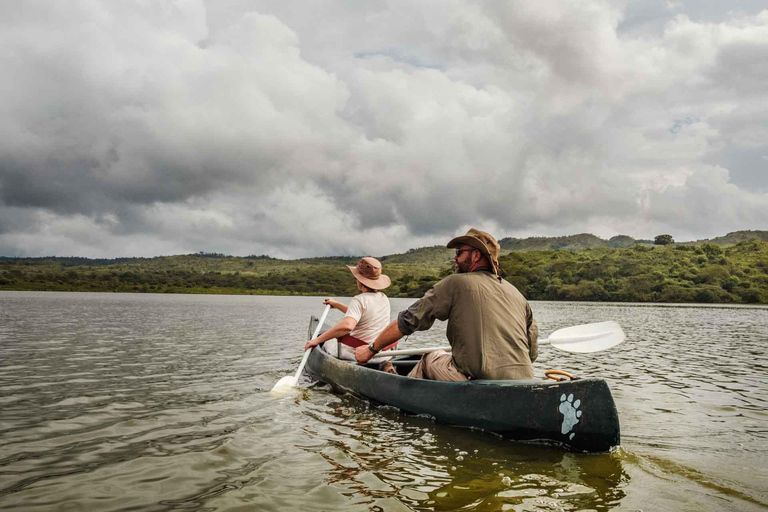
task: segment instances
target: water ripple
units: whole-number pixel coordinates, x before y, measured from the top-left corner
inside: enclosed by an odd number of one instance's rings
[[[616,304],[532,303],[543,334],[565,326],[611,319],[619,321],[629,336],[624,344],[600,354],[568,354],[543,346],[535,373],[554,367],[607,379],[617,401],[622,424],[623,447],[609,454],[574,454],[547,447],[514,443],[483,432],[449,427],[349,396],[333,394],[326,385],[312,385],[297,394],[275,399],[267,393],[279,378],[296,371],[309,315],[320,311],[320,298],[232,297],[2,292],[0,300],[0,508],[34,510],[234,510],[544,510],[679,509],[680,495],[695,509],[756,510],[765,509],[768,395],[762,372],[768,368],[768,308],[676,307]],[[444,323],[409,338],[407,346],[444,345]],[[411,301],[395,299],[393,314]]]

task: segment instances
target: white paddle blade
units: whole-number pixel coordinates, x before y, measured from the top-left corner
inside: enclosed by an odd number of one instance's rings
[[[270,392],[273,395],[279,395],[287,393],[291,391],[298,384],[298,380],[293,376],[285,376],[278,381],[273,387]]]
[[[626,336],[619,324],[614,321],[603,322],[580,325],[561,329],[554,332],[549,336],[549,343],[559,349],[570,352],[579,353],[587,353],[605,350],[623,342]]]
[[[278,396],[287,392],[298,385],[299,379],[312,349],[310,349],[305,351],[301,362],[295,376],[286,376],[280,379],[275,385],[269,393],[273,395]],[[331,307],[330,305],[326,305],[317,327],[311,339],[317,338]]]

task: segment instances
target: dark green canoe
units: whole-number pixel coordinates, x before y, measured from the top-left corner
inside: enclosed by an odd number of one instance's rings
[[[396,367],[401,376],[378,371],[375,365],[361,365],[338,359],[317,348],[311,352],[305,368],[313,378],[330,385],[337,391],[350,392],[413,414],[426,414],[446,424],[483,429],[514,440],[552,444],[576,451],[603,452],[621,443],[618,414],[612,395],[605,381],[599,378],[586,378],[563,382],[536,379],[516,380],[475,380],[463,383],[443,382],[409,378],[405,376],[419,356],[396,358]],[[309,332],[313,331],[319,319],[311,317]]]

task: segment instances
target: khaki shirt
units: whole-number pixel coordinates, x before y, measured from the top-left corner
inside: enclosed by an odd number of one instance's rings
[[[435,320],[449,320],[446,334],[452,349],[455,366],[470,379],[520,379],[533,377],[532,362],[536,360],[538,347],[538,329],[528,302],[514,286],[486,270],[452,275],[440,281],[419,300],[398,315],[398,327],[404,335],[430,328]]]

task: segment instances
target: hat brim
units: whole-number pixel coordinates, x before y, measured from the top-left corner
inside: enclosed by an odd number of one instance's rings
[[[381,274],[377,279],[371,279],[361,275],[357,269],[358,267],[348,266],[348,268],[355,278],[359,281],[364,285],[371,289],[377,290],[381,290],[385,289],[391,285],[391,281],[389,277],[385,274]]]
[[[493,259],[486,245],[477,238],[467,235],[463,235],[454,238],[447,243],[447,248],[455,248],[461,245],[468,245],[478,250],[487,258],[491,261]]]

